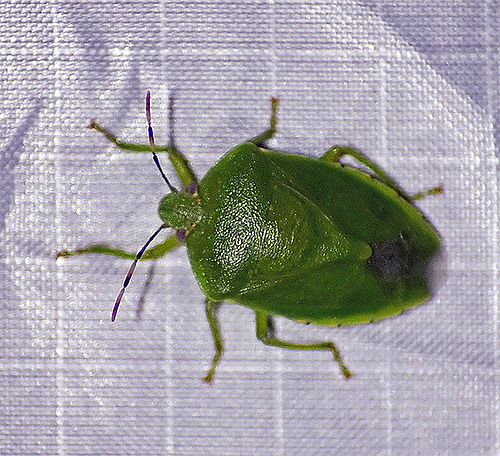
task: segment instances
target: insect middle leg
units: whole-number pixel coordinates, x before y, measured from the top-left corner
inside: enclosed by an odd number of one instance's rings
[[[269,128],[262,133],[253,138],[248,141],[256,145],[260,145],[266,141],[273,138],[276,132],[277,123],[277,119],[278,99],[273,97],[270,101],[271,101],[271,114]]]
[[[347,379],[353,375],[344,363],[336,346],[333,342],[326,342],[306,344],[291,343],[277,338],[268,330],[274,326],[269,324],[269,320],[270,316],[262,312],[256,311],[256,337],[262,342],[267,345],[298,350],[313,350],[330,351],[341,370],[344,377]]]
[[[220,329],[219,319],[217,314],[221,303],[206,298],[205,305],[206,314],[210,327],[214,344],[215,353],[209,370],[203,379],[204,382],[211,383],[217,366],[220,362],[224,349],[223,341]]]

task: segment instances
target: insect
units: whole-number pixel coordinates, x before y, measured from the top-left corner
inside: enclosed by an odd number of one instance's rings
[[[155,162],[170,190],[160,201],[158,211],[162,224],[136,255],[104,245],[96,245],[72,251],[62,251],[57,256],[96,253],[120,256],[134,260],[116,300],[112,315],[113,321],[138,261],[159,258],[181,243],[185,244],[194,275],[205,297],[205,307],[215,349],[211,366],[203,380],[211,383],[224,349],[217,311],[222,302],[236,303],[255,310],[257,338],[265,344],[289,349],[330,351],[346,379],[352,375],[333,342],[295,343],[276,338],[272,317],[279,316],[307,324],[334,326],[364,324],[400,314],[404,310],[421,304],[430,297],[430,266],[441,247],[440,236],[413,202],[426,195],[441,193],[441,186],[412,196],[401,189],[394,179],[361,152],[346,146],[336,146],[329,149],[319,158],[281,152],[264,147],[265,141],[271,139],[276,132],[278,100],[272,97],[270,125],[263,133],[231,149],[198,181],[185,157],[174,146],[156,147],[151,123],[149,91],[146,97],[149,146],[123,142],[94,121],[89,125],[121,149],[138,152],[151,151]],[[167,153],[183,188],[180,192],[169,182],[160,165],[157,152]],[[370,173],[338,162],[346,154],[366,167]],[[148,248],[155,237],[167,227],[176,232],[152,248]]]

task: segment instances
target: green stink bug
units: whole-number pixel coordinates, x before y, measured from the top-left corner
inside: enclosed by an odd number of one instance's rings
[[[287,342],[274,336],[272,316],[282,316],[299,322],[330,326],[363,324],[396,315],[427,300],[430,295],[429,274],[431,261],[437,256],[441,243],[439,235],[413,203],[414,199],[441,192],[440,187],[411,196],[405,193],[389,175],[359,151],[345,146],[333,146],[319,158],[281,152],[263,147],[263,143],[274,136],[276,129],[278,99],[272,99],[270,127],[261,134],[231,149],[211,169],[199,183],[187,161],[176,147],[155,147],[150,114],[150,92],[145,99],[150,145],[125,143],[93,121],[89,127],[101,132],[121,149],[138,152],[151,151],[155,162],[171,191],[161,199],[158,212],[162,223],[137,255],[100,244],[72,251],[61,251],[58,256],[92,253],[108,254],[134,259],[114,306],[112,320],[116,317],[118,307],[138,261],[159,258],[180,243],[185,244],[193,272],[206,299],[206,313],[215,346],[215,355],[204,381],[211,381],[224,349],[217,313],[220,302],[232,302],[255,310],[257,338],[268,345],[293,349],[331,351],[345,378],[352,376],[333,342],[303,344]],[[183,186],[183,191],[177,191],[163,173],[156,152],[166,152]],[[147,248],[158,233],[169,226],[177,232],[155,247]],[[339,163],[339,158],[347,154],[369,169],[370,173]]]

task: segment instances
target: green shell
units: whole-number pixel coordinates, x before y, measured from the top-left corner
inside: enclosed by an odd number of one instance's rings
[[[215,349],[211,365],[203,380],[210,383],[225,348],[216,309],[223,302],[234,302],[255,310],[256,336],[264,344],[288,349],[330,351],[345,378],[352,376],[334,342],[298,343],[278,338],[273,328],[272,315],[282,316],[299,322],[329,325],[363,324],[399,314],[405,309],[421,304],[430,297],[430,262],[437,257],[441,242],[439,235],[412,202],[425,196],[443,192],[439,186],[412,196],[407,195],[387,173],[361,152],[347,146],[332,146],[319,159],[275,151],[260,147],[276,134],[278,99],[272,97],[269,127],[259,135],[229,151],[199,183],[186,157],[173,146],[155,146],[151,123],[150,92],[146,96],[146,117],[148,121],[149,146],[122,141],[94,121],[89,125],[122,150],[137,152],[153,152],[153,159],[171,192],[161,199],[158,211],[162,224],[150,237],[137,254],[107,245],[97,244],[71,251],[59,251],[58,257],[87,254],[107,254],[133,260],[114,305],[111,318],[115,319],[121,301],[138,261],[158,259],[185,241],[193,271],[205,297],[205,309]],[[180,193],[171,185],[160,165],[156,152],[166,153],[183,187]],[[367,167],[374,175],[338,163],[339,159],[347,155]],[[153,247],[148,247],[159,233],[168,226],[177,232]]]
[[[365,323],[398,314],[405,309],[419,304],[429,298],[428,264],[440,248],[439,236],[420,211],[390,187],[360,170],[306,156],[283,153],[261,148],[251,143],[245,143],[229,151],[206,175],[198,186],[203,216],[187,236],[187,250],[194,274],[204,294],[214,301],[234,302],[267,313],[321,325],[341,325]]]

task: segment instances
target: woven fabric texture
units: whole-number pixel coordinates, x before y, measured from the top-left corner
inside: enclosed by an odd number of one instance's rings
[[[197,456],[392,455],[500,455],[500,433],[498,183],[500,2],[496,1],[453,0],[392,2],[383,0],[223,1],[35,1],[3,2],[0,8],[0,85],[2,89],[0,151],[0,455],[186,455]],[[80,256],[55,260],[56,252],[100,242],[136,252],[159,225],[156,205],[167,190],[149,155],[120,152],[96,132],[85,128],[94,118],[125,140],[147,143],[144,98],[151,89],[156,143],[165,144],[173,128],[176,142],[200,177],[230,148],[267,128],[270,96],[279,96],[279,132],[270,144],[280,150],[317,156],[336,143],[357,146],[395,177],[410,194],[442,183],[445,193],[417,202],[445,240],[445,273],[432,300],[404,315],[375,324],[334,329],[278,320],[279,335],[293,341],[334,340],[356,376],[345,382],[328,353],[287,351],[262,345],[256,338],[252,310],[227,304],[219,312],[227,350],[211,386],[201,383],[214,351],[200,292],[182,248],[157,261],[139,319],[136,312],[148,277],[149,265],[140,263],[114,324],[109,314],[130,262],[111,256]],[[169,101],[174,99],[174,123],[169,120]],[[168,176],[174,169],[162,158]]]

